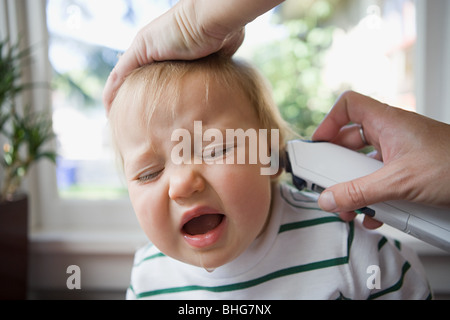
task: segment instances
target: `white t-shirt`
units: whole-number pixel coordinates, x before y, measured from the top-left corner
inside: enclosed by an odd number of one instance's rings
[[[324,212],[319,209],[315,198],[308,194],[282,184],[274,192],[273,207],[270,221],[265,232],[256,239],[246,251],[234,260],[210,273],[201,268],[186,264],[166,256],[150,244],[136,252],[131,278],[131,284],[127,292],[127,299],[219,299],[223,300],[242,299],[429,299],[432,294],[417,256],[398,242],[386,238],[377,232],[367,230],[357,221],[346,223],[339,219],[338,215]]]

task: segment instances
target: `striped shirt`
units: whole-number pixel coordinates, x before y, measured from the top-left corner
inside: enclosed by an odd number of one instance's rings
[[[375,231],[370,231],[362,227],[358,221],[344,222],[335,214],[323,212],[319,209],[315,197],[282,184],[274,192],[272,212],[266,231],[256,239],[244,253],[234,260],[210,273],[203,269],[180,262],[165,255],[151,244],[137,251],[131,276],[131,284],[127,291],[127,299],[306,299],[424,299],[431,298],[431,292],[417,256],[398,242],[389,239]]]

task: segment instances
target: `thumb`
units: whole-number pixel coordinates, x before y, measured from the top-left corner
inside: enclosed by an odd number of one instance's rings
[[[330,212],[350,212],[370,205],[376,203],[381,202],[395,198],[396,189],[392,186],[395,184],[395,175],[392,175],[390,171],[384,167],[369,175],[350,181],[338,184],[328,188],[323,192],[319,198],[318,203],[322,210]]]
[[[237,31],[232,33],[226,37],[223,43],[223,45],[220,51],[224,53],[225,55],[229,56],[233,56],[242,44],[244,40],[245,36],[245,28],[241,28],[241,29]]]

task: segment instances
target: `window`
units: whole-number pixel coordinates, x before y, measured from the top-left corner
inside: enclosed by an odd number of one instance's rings
[[[55,126],[58,136],[58,149],[61,156],[56,170],[51,164],[40,164],[38,193],[39,203],[39,224],[48,227],[120,229],[127,226],[135,228],[136,224],[123,182],[115,164],[101,98],[101,91],[107,75],[117,60],[117,53],[126,49],[139,29],[173,5],[173,0],[105,0],[101,1],[73,0],[42,0],[29,6],[30,15],[43,5],[47,10],[42,12],[49,36],[48,54],[52,67],[52,99]],[[248,25],[246,39],[238,54],[252,60],[272,83],[275,98],[285,117],[299,128],[299,132],[308,136],[343,90],[352,89],[375,96],[389,103],[413,109],[418,106],[414,92],[424,86],[413,78],[416,71],[415,41],[416,35],[415,2],[411,0],[381,1],[368,0],[362,1],[289,1]],[[30,21],[30,30],[40,30],[42,22],[36,14]],[[345,49],[353,45],[351,54]],[[34,28],[33,23],[40,27]]]
[[[50,37],[49,50],[49,58],[53,68],[53,76],[52,83],[54,88],[52,96],[54,130],[57,136],[57,145],[59,157],[57,163],[57,182],[59,195],[63,198],[102,199],[112,199],[126,196],[127,192],[118,170],[114,163],[114,154],[109,137],[107,122],[101,99],[103,86],[111,70],[117,61],[118,54],[127,48],[137,31],[151,19],[165,12],[169,7],[169,1],[111,0],[104,1],[68,0],[47,0],[47,23]]]
[[[274,93],[285,117],[296,125],[302,134],[309,135],[334,101],[339,93],[349,88],[387,100],[395,104],[415,108],[412,53],[415,40],[415,26],[414,5],[412,0],[397,1],[351,1],[347,3],[320,1],[308,8],[301,7],[297,2],[287,2],[272,14],[266,15],[248,26],[246,46],[238,53],[253,60],[268,77],[274,87]],[[54,88],[52,98],[54,129],[57,135],[58,158],[56,175],[59,195],[63,198],[102,199],[113,199],[127,196],[126,189],[114,161],[114,155],[101,98],[102,88],[110,71],[116,63],[118,54],[127,48],[137,31],[144,25],[167,10],[171,6],[171,1],[110,0],[106,1],[66,0],[47,0],[47,21],[50,38],[49,49],[49,58],[54,71],[52,81]]]
[[[335,23],[339,26],[333,33],[333,43],[327,56],[327,65],[324,80],[332,87],[338,89],[346,86],[356,91],[372,96],[385,102],[412,110],[416,109],[414,81],[414,54],[416,39],[416,28],[415,5],[413,0],[401,0],[397,1],[351,1],[349,5],[355,11],[360,13],[359,20],[352,17],[350,8],[344,13],[342,9],[337,12],[347,23]],[[355,21],[354,25],[348,24],[349,21]]]
[[[414,72],[414,58],[416,35],[415,5],[413,0],[383,1],[337,1],[286,1],[277,9],[276,22],[281,31],[276,39],[270,39],[261,44],[258,50],[253,52],[252,59],[272,82],[275,98],[285,118],[297,127],[298,131],[308,138],[342,91],[350,89],[372,96],[390,104],[414,110],[416,106]]]

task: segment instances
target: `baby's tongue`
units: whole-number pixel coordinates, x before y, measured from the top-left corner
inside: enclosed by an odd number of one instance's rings
[[[213,229],[217,227],[222,221],[223,215],[219,214],[206,214],[208,215],[203,215],[195,218],[186,223],[183,228],[187,234],[192,235],[204,234]]]

